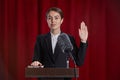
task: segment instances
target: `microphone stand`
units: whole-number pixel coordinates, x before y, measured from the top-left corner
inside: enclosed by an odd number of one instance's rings
[[[77,68],[75,60],[70,50],[69,54],[72,59],[74,63],[74,73],[76,80],[77,80],[76,71],[76,66]]]
[[[69,51],[65,53],[67,53],[66,64],[67,62],[67,68],[69,68],[69,61],[70,57],[71,57],[74,63],[74,75],[76,79],[77,80],[76,71],[76,66],[77,68],[75,60],[71,52],[72,51]]]
[[[69,56],[67,56],[67,61],[66,59],[67,67],[68,69],[69,67]]]

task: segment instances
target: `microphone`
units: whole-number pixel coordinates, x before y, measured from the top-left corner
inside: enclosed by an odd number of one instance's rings
[[[72,52],[73,48],[73,46],[67,34],[65,33],[61,33],[58,38],[58,44],[61,48],[63,53],[69,53],[66,55],[69,55],[72,59],[74,62],[74,63],[76,67],[76,63],[73,56],[71,52]],[[69,58],[69,57],[68,56],[68,58]],[[67,58],[67,60],[68,60],[68,59]]]
[[[58,43],[61,48],[64,54],[65,52],[66,51],[72,51],[73,49],[73,47],[69,38],[67,34],[65,33],[61,33],[58,38]]]

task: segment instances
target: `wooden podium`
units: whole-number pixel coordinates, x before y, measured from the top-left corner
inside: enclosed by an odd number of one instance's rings
[[[25,67],[25,76],[31,78],[29,77],[34,78],[40,78],[40,80],[64,80],[64,78],[70,78],[77,77],[75,78],[79,77],[79,68],[31,68],[27,67],[26,69]]]

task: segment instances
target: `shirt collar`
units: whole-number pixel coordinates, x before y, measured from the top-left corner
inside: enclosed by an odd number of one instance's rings
[[[55,35],[51,32],[49,33],[51,33],[51,37],[56,37],[57,38],[60,34],[61,32]]]

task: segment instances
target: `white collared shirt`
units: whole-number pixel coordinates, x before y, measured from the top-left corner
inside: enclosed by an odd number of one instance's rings
[[[57,39],[60,34],[60,33],[55,35],[52,33],[51,32],[51,38],[52,48],[53,54],[56,46],[57,40]]]

